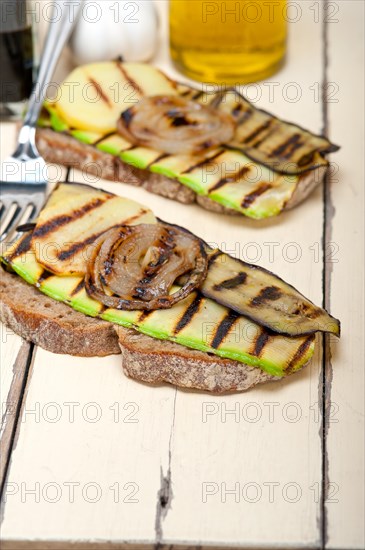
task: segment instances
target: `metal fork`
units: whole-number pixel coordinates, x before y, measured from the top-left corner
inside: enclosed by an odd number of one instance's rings
[[[35,139],[36,126],[43,103],[46,97],[47,88],[49,84],[62,50],[67,41],[82,5],[82,0],[55,0],[53,7],[53,13],[46,38],[39,69],[38,77],[30,97],[28,109],[18,138],[18,142],[15,152],[2,163],[0,171],[0,240],[3,244],[12,242],[17,235],[16,227],[30,222],[36,218],[45,200],[48,191],[48,187],[46,163],[37,150]]]

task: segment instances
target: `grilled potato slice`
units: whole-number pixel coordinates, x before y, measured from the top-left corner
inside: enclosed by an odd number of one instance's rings
[[[155,218],[151,210],[133,201],[84,185],[60,184],[54,192],[39,216],[32,240],[32,248],[39,263],[52,273],[62,276],[69,275],[82,275],[86,273],[86,269],[94,241],[98,235],[115,225],[134,225],[140,223],[155,223]]]
[[[139,98],[145,95],[153,95],[158,94],[173,95],[177,93],[173,82],[157,69],[150,65],[134,63],[121,63],[117,61],[98,63],[81,66],[72,71],[63,83],[57,100],[53,105],[63,120],[67,122],[69,126],[81,130],[106,133],[114,131],[121,112],[138,102]]]

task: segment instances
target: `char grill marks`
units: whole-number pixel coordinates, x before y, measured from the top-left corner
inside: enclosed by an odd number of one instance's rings
[[[303,146],[303,142],[301,141],[301,137],[299,133],[294,133],[282,143],[277,146],[270,154],[269,156],[272,158],[276,156],[280,156],[286,159],[290,159],[295,150]]]
[[[220,323],[216,329],[213,338],[211,342],[211,347],[216,350],[222,343],[229,332],[239,317],[239,315],[233,311],[229,311]]]
[[[251,305],[256,307],[261,305],[265,302],[278,300],[282,296],[282,292],[278,287],[274,286],[270,286],[262,289],[257,296],[254,297],[251,301]]]
[[[57,252],[58,259],[62,261],[67,260],[71,258],[76,254],[87,248],[87,247],[95,242],[105,231],[105,230],[92,234],[85,239],[81,241],[73,243],[69,247],[64,249]],[[125,226],[126,225],[130,224],[137,220],[141,216],[147,212],[146,210],[142,209],[139,213],[129,218],[123,222]],[[120,224],[114,224],[108,229],[113,229],[119,227]]]
[[[9,256],[7,256],[7,261],[10,262],[14,260],[18,257],[30,251],[31,249],[31,243],[33,234],[34,233],[30,232],[20,238],[15,247],[11,252]]]
[[[209,157],[204,159],[204,160],[191,165],[182,172],[182,174],[186,174],[190,173],[199,168],[207,166],[213,161],[214,161],[224,154],[224,150],[219,150]]]
[[[309,335],[303,342],[299,347],[285,370],[285,374],[288,375],[295,370],[296,367],[303,357],[314,340],[315,336],[316,335]]]
[[[202,303],[202,297],[198,294],[187,308],[177,323],[173,331],[175,335],[185,328],[192,320],[194,316],[199,310]]]
[[[33,233],[34,238],[43,237],[47,236],[54,231],[65,225],[78,219],[104,204],[107,200],[113,197],[112,195],[107,195],[102,198],[96,198],[87,203],[80,208],[74,210],[68,214],[63,214],[50,219],[42,224],[38,224]]]
[[[104,103],[110,108],[112,108],[112,104],[109,97],[108,96],[104,91],[102,87],[96,80],[91,77],[88,78],[90,84],[94,87],[97,93],[97,96],[101,98]]]
[[[96,240],[93,253],[89,263],[86,279],[86,290],[91,296],[109,307],[132,310],[152,310],[169,308],[186,297],[199,286],[206,276],[207,264],[206,254],[199,240],[188,232],[160,223],[155,224],[139,224],[135,226],[124,226],[106,231]],[[185,275],[185,282],[174,291],[173,285],[180,275]]]
[[[263,329],[260,333],[256,339],[254,343],[252,351],[252,355],[259,357],[262,353],[264,348],[269,341],[270,338],[272,334],[267,330]]]
[[[232,140],[225,146],[229,148],[237,148],[253,160],[270,166],[274,171],[292,173],[299,173],[327,163],[321,156],[326,153],[338,151],[339,147],[329,142],[325,137],[314,134],[294,124],[281,120],[269,113],[259,109],[245,98],[235,89],[228,90],[205,94],[199,101],[208,102],[219,110],[230,113],[236,121],[236,131]]]
[[[325,310],[316,306],[302,295],[293,287],[272,273],[265,269],[234,258],[217,250],[213,251],[207,247],[209,269],[206,278],[200,288],[201,293],[236,312],[275,332],[292,336],[315,333],[316,331],[331,332],[339,336],[340,329],[339,322],[328,314]]]
[[[235,276],[231,278],[224,280],[223,281],[219,283],[214,285],[213,288],[214,290],[218,291],[226,289],[232,289],[237,288],[237,286],[244,284],[247,278],[247,273],[243,272],[240,272]]]
[[[144,95],[144,92],[142,88],[131,76],[125,68],[124,64],[118,61],[116,61],[116,65],[118,69],[122,74],[122,75],[127,81],[134,92],[142,96]]]
[[[268,183],[262,183],[255,189],[250,193],[245,196],[242,202],[242,208],[246,209],[250,208],[257,198],[272,188],[272,185]]]
[[[231,115],[219,111],[201,103],[187,99],[183,96],[167,95],[156,95],[142,98],[133,107],[129,107],[121,116],[117,123],[118,132],[130,142],[159,151],[170,154],[200,155],[208,150],[216,148],[230,140],[234,133],[234,123]]]
[[[266,130],[271,126],[272,122],[272,120],[268,120],[253,130],[249,135],[244,137],[241,143],[246,144],[252,144],[257,137],[258,137]]]
[[[71,293],[71,296],[74,296],[80,292],[85,288],[85,283],[84,279],[81,279],[80,281],[75,287]]]
[[[237,182],[242,178],[247,175],[250,171],[250,167],[245,165],[246,166],[241,167],[236,173],[230,176],[224,177],[219,180],[219,181],[209,188],[209,193],[211,193],[219,189],[228,183],[232,183]]]

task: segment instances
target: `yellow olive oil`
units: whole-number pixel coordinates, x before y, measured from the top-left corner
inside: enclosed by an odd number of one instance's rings
[[[248,83],[267,78],[279,69],[284,60],[286,45],[286,0],[241,0],[229,1],[215,0],[211,1],[201,0],[170,0],[170,50],[173,61],[178,69],[189,77],[200,81],[224,84]]]

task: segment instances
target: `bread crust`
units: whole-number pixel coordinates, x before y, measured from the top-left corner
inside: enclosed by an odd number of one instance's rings
[[[119,337],[120,347],[122,355],[122,366],[126,375],[140,381],[157,384],[165,382],[184,388],[192,388],[217,393],[244,391],[260,383],[278,379],[256,367],[252,367],[244,363],[227,359],[220,358],[212,354],[190,349],[166,340],[151,345],[151,342],[134,331],[115,327]]]
[[[103,356],[120,353],[117,335],[112,325],[108,322],[86,316],[63,303],[55,301],[28,284],[19,277],[0,268],[0,320],[15,333],[47,350],[56,353],[80,356]]]
[[[114,354],[121,354],[122,366],[126,375],[139,381],[156,384],[165,382],[186,388],[192,388],[217,393],[246,390],[258,384],[275,378],[258,368],[252,367],[241,362],[220,358],[214,355],[190,349],[168,341],[162,341],[105,321],[87,316],[74,310],[70,307],[45,295],[19,277],[0,268],[0,320],[15,333],[53,353],[81,356],[104,356]]]
[[[242,215],[236,210],[228,208],[205,196],[198,195],[192,190],[177,181],[156,173],[134,167],[123,162],[120,158],[99,150],[92,146],[80,142],[71,136],[54,131],[48,128],[38,128],[37,133],[37,146],[41,154],[47,162],[60,164],[68,167],[72,167],[101,178],[113,181],[118,181],[141,187],[152,193],[186,204],[196,203],[205,209],[217,213],[233,215]],[[293,194],[285,206],[284,210],[292,208],[304,200],[322,180],[327,169],[325,165],[300,176],[299,182]]]

